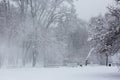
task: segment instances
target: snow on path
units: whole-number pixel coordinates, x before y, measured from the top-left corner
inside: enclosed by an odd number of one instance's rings
[[[70,68],[65,67],[59,68],[29,68],[13,69],[0,69],[0,80],[120,80],[120,72],[118,72],[118,69],[114,67],[105,67],[101,66],[103,67],[86,67]]]

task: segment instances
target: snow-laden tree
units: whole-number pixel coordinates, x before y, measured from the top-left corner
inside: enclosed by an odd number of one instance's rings
[[[25,64],[25,60],[24,60],[27,53],[25,52],[31,51],[33,56],[32,61],[33,62],[32,65],[35,66],[38,54],[39,55],[44,56],[44,64],[46,64],[47,57],[46,59],[47,54],[46,49],[47,49],[47,45],[49,45],[49,28],[52,27],[56,26],[61,18],[65,18],[67,13],[70,13],[71,9],[73,6],[72,0],[12,0],[17,6],[19,10],[20,16],[20,28],[21,26],[19,33],[21,34],[22,32],[23,44],[23,59],[23,64]],[[28,23],[32,24],[30,25],[26,24]],[[29,28],[28,30],[26,29]]]
[[[46,66],[47,62],[46,63],[47,59],[47,56],[49,56],[46,49],[48,48],[47,45],[49,45],[49,31],[50,25],[52,28],[55,24],[59,23],[59,19],[63,17],[63,15],[64,17],[66,13],[69,12],[69,6],[68,8],[64,3],[67,1],[65,0],[46,0],[48,1],[39,0],[33,1],[35,0],[30,0],[31,15],[32,15],[33,21],[33,25],[35,32],[34,30],[35,34],[36,37],[33,39],[37,40],[33,43],[37,44],[37,41],[40,41],[41,44],[38,45],[40,46],[42,45],[43,52],[42,53],[44,57],[44,66]],[[42,35],[41,36],[41,40],[39,36],[38,38],[37,35],[38,34]],[[66,11],[63,12],[62,8],[63,9],[66,8]],[[39,32],[38,31],[42,33],[36,33]],[[66,7],[64,7],[65,5]],[[36,46],[35,44],[34,46]],[[67,2],[68,4],[68,1]]]
[[[64,65],[67,65],[67,63],[78,63],[83,64],[81,63],[85,60],[83,60],[86,56],[88,52],[87,41],[88,36],[85,26],[86,28],[86,23],[83,21],[77,18],[76,14],[75,13],[75,9],[73,8],[71,12],[72,13],[68,13],[66,14],[67,16],[66,18],[60,19],[60,23],[59,23],[57,28],[56,26],[56,37],[58,41],[63,43],[65,45],[63,45],[65,48],[66,49],[62,51],[65,51],[64,58]]]
[[[94,50],[95,54],[96,53],[104,54],[102,53],[106,54],[106,60],[109,60],[107,59],[108,57],[107,58],[108,53],[104,53],[106,48],[108,47],[104,44],[106,44],[104,40],[108,37],[105,37],[106,33],[108,32],[106,22],[104,18],[105,17],[99,16],[97,17],[91,18],[89,26],[89,31],[90,29],[89,33],[89,37],[88,41],[90,41],[90,44],[93,46],[91,47],[95,49],[89,54],[92,54]]]
[[[71,57],[74,55],[74,61],[79,61],[78,58],[80,58],[76,55],[83,55],[78,53],[81,51],[78,49],[82,49],[84,53],[85,50],[82,45],[86,45],[87,32],[84,28],[87,24],[81,20],[77,18],[76,13],[73,2],[73,0],[1,0],[0,5],[0,41],[1,45],[0,43],[0,58],[2,62],[1,64],[5,63],[5,64],[17,66],[17,65],[22,66],[26,66],[24,65],[30,64],[34,67],[35,66],[41,64],[46,67],[46,66],[53,65],[63,65],[64,61],[68,58],[72,61],[73,61]],[[2,61],[7,60],[4,62]]]
[[[17,12],[17,9],[13,6],[9,0],[1,0],[0,5],[0,16],[1,30],[1,34],[0,32],[1,38],[0,36],[1,40],[0,42],[2,43],[6,43],[3,45],[6,46],[6,50],[8,47],[10,48],[8,51],[9,52],[10,49],[13,49],[11,48],[15,45],[19,45],[15,42],[16,40],[17,35],[18,37],[17,33],[18,35],[18,26],[17,28],[19,21],[19,16]],[[13,54],[7,53],[1,55],[3,55],[3,56],[7,55],[8,58],[6,59],[2,57],[2,59],[5,59],[7,63],[9,60],[8,61],[9,56],[13,56],[11,55]],[[15,56],[17,56],[17,54],[13,55]],[[4,49],[3,53],[5,51]]]
[[[99,53],[106,56],[106,66],[108,63],[108,56],[110,55],[114,55],[120,48],[119,44],[120,38],[119,39],[120,33],[120,11],[119,13],[120,9],[119,6],[120,6],[118,2],[115,6],[109,7],[108,6],[109,13],[106,13],[105,16],[101,17],[102,16],[96,17],[91,19],[90,24],[90,36],[89,41],[92,43],[92,47],[94,47],[94,50],[97,52],[95,53]]]

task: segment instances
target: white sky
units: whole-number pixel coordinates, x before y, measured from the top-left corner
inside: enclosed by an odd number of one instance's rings
[[[88,20],[87,21],[91,18],[90,17],[99,15],[100,14],[104,14],[107,10],[106,6],[107,8],[107,6],[112,4],[113,2],[113,0],[77,0],[79,1],[75,2],[75,6],[77,10],[77,13],[80,18],[84,20]]]

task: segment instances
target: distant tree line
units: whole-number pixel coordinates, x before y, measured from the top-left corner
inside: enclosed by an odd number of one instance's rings
[[[80,63],[80,58],[85,57],[88,53],[86,48],[89,48],[86,46],[88,46],[87,42],[88,34],[86,28],[87,24],[83,21],[78,18],[76,14],[76,11],[74,7],[73,0],[1,0],[0,3],[0,65],[13,66],[25,66],[30,64],[33,67],[40,65],[46,67],[50,65],[63,65],[67,63],[65,62],[76,62]],[[80,51],[82,50],[83,52]]]

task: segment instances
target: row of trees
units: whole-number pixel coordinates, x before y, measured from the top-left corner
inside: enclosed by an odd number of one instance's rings
[[[87,55],[87,51],[85,54],[85,51],[83,47],[89,46],[86,44],[88,35],[85,26],[86,28],[86,23],[83,21],[77,18],[75,11],[74,5],[73,4],[73,0],[1,0],[0,5],[0,45],[0,63],[1,65],[24,66],[28,64],[32,64],[33,67],[41,64],[46,67],[46,66],[53,65],[64,65],[67,61],[76,62],[74,61],[79,62],[80,57]],[[79,53],[82,48],[83,52]],[[81,53],[82,55],[78,57]],[[85,55],[83,54],[84,51]]]

